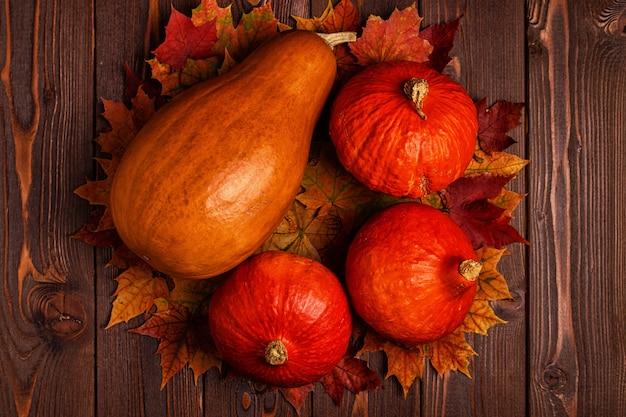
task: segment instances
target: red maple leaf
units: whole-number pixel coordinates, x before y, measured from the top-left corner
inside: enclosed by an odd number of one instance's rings
[[[338,406],[342,402],[345,389],[349,390],[355,394],[365,390],[372,390],[380,388],[383,385],[377,373],[369,369],[366,361],[354,357],[354,352],[348,352],[344,357],[331,372],[322,378],[321,381],[324,386],[327,393],[334,401]]]
[[[160,62],[168,64],[172,67],[172,71],[176,71],[182,69],[185,65],[188,59],[205,59],[214,55],[213,46],[217,40],[217,30],[214,21],[207,22],[195,27],[191,19],[172,7],[171,11],[171,15],[165,30],[165,40],[162,44],[158,46],[154,53]]]
[[[481,149],[488,154],[492,152],[502,151],[517,142],[507,135],[508,132],[521,124],[521,114],[524,104],[505,101],[498,101],[489,108],[486,105],[486,99],[484,98],[476,102],[479,126],[478,138]]]
[[[433,47],[433,49],[429,56],[429,63],[431,67],[440,72],[442,72],[451,59],[449,53],[453,47],[456,34],[459,24],[460,17],[451,21],[440,24],[431,25],[420,32],[420,36],[428,41]]]
[[[511,177],[488,174],[483,174],[470,177],[461,177],[440,192],[443,204],[451,219],[460,225],[469,238],[475,248],[486,246],[500,248],[515,242],[528,243],[510,223],[511,218],[505,209],[497,206],[488,200],[498,197]]]

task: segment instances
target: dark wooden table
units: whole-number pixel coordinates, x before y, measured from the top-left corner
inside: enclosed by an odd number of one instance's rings
[[[357,395],[347,394],[338,408],[319,386],[307,399],[300,414],[320,416],[626,416],[626,170],[626,3],[621,0],[566,1],[434,0],[417,3],[424,26],[463,16],[453,52],[462,83],[473,97],[525,103],[524,125],[511,133],[518,143],[509,150],[533,161],[511,185],[512,190],[528,194],[512,221],[533,246],[514,245],[498,267],[507,279],[515,299],[494,303],[497,314],[509,323],[491,328],[489,335],[470,338],[478,354],[471,362],[472,380],[459,373],[440,376],[428,365],[422,380],[414,384],[405,399],[396,379],[386,379],[383,389]],[[95,175],[93,138],[104,125],[101,99],[122,100],[125,64],[144,77],[151,50],[163,40],[164,30],[172,6],[188,15],[198,0],[5,0],[0,12],[0,115],[2,138],[0,149],[2,223],[0,253],[2,288],[0,299],[0,416],[112,416],[288,416],[296,414],[280,395],[244,381],[221,381],[215,368],[194,383],[192,372],[185,370],[160,391],[161,372],[154,339],[128,333],[124,325],[105,330],[111,308],[115,271],[103,267],[111,254],[69,238],[85,221],[91,208],[72,191]],[[286,0],[272,4],[277,18],[292,25],[291,15],[320,16],[328,0]],[[388,17],[394,7],[405,8],[414,0],[364,0],[362,18],[372,14]],[[370,363],[384,378],[385,364],[379,355],[370,355]],[[237,0],[232,9],[236,15],[251,9],[246,0]]]

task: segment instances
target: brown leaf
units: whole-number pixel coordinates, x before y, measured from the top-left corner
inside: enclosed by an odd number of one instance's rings
[[[460,16],[459,18],[446,22],[429,26],[420,32],[420,36],[428,41],[433,47],[433,49],[429,56],[429,65],[441,73],[451,60],[449,54],[453,47],[456,34],[459,24]]]
[[[521,124],[521,115],[524,104],[504,101],[498,101],[489,108],[486,107],[486,99],[484,98],[476,102],[479,126],[479,130],[478,134],[480,146],[485,153],[489,154],[495,151],[502,151],[517,142],[506,134],[514,128]]]
[[[162,370],[161,390],[167,382],[185,366],[193,360],[199,350],[208,343],[204,339],[209,336],[198,331],[197,323],[187,307],[169,302],[166,307],[158,310],[139,327],[129,331],[159,339],[159,345],[156,352],[162,357],[160,363]],[[222,363],[215,359],[210,363]],[[210,352],[205,351],[210,356]]]
[[[293,406],[299,416],[300,415],[301,409],[308,395],[314,388],[314,384],[311,383],[300,387],[292,388],[278,388],[282,394],[285,399]]]
[[[352,353],[348,353],[329,374],[323,377],[321,381],[330,397],[334,400],[335,404],[340,405],[343,399],[345,389],[357,394],[361,391],[378,389],[383,385],[378,377],[377,373],[371,370],[367,366],[367,362],[356,358]]]
[[[375,193],[365,187],[343,168],[337,159],[336,153],[330,144],[325,143],[322,148],[319,161],[314,165],[308,165],[301,183],[305,191],[297,196],[297,200],[310,209],[319,209],[319,216],[326,216],[335,209],[345,230],[351,230],[354,221],[357,205],[373,198]]]

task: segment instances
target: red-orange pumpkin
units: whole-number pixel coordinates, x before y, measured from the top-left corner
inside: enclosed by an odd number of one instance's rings
[[[209,321],[210,331],[219,354],[236,372],[253,380],[277,387],[298,387],[316,381],[331,371],[346,353],[352,330],[352,321],[347,296],[336,276],[319,262],[298,255],[275,251],[270,251],[253,256],[231,271],[215,292],[209,306]]]
[[[462,86],[450,78],[422,64],[408,61],[394,61],[372,65],[350,79],[339,92],[333,103],[330,121],[330,136],[337,150],[339,159],[345,168],[370,189],[396,196],[420,197],[443,188],[462,175],[472,158],[476,144],[478,125],[475,105]]]
[[[472,304],[477,288],[477,280],[481,267],[470,242],[460,227],[439,210],[419,203],[409,202],[393,205],[375,214],[360,228],[349,248],[346,265],[346,285],[353,307],[360,317],[381,335],[404,345],[412,346],[436,340],[454,331],[463,321]]]

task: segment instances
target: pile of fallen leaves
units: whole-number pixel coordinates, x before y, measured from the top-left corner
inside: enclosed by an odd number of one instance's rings
[[[153,80],[141,80],[127,69],[126,103],[104,100],[104,115],[110,126],[95,139],[108,158],[97,158],[107,178],[88,182],[75,192],[95,206],[91,218],[74,237],[94,246],[114,248],[109,266],[120,269],[108,327],[134,320],[131,332],[158,338],[162,371],[162,386],[186,365],[192,369],[196,379],[210,368],[223,366],[207,336],[207,306],[219,278],[208,280],[189,280],[173,279],[157,272],[127,249],[119,239],[107,207],[110,187],[117,165],[127,146],[150,117],[171,97],[205,79],[218,76],[234,66],[259,44],[287,27],[277,20],[269,4],[255,8],[235,25],[230,7],[221,8],[214,0],[203,0],[189,17],[173,9],[166,31],[165,41],[156,49],[150,62]],[[516,242],[527,243],[510,224],[512,213],[524,196],[504,188],[529,161],[504,151],[515,142],[507,133],[520,124],[522,104],[499,101],[488,107],[485,98],[476,103],[479,127],[475,156],[464,175],[445,189],[417,200],[446,212],[467,233],[483,265],[477,295],[464,323],[453,333],[437,341],[409,350],[381,337],[361,323],[355,327],[352,350],[331,373],[320,380],[335,403],[341,403],[345,388],[355,392],[379,388],[381,383],[377,372],[367,367],[367,362],[359,358],[368,352],[384,351],[387,358],[387,378],[394,374],[406,393],[416,378],[421,378],[426,357],[438,372],[459,371],[469,376],[469,357],[477,354],[466,340],[465,333],[487,334],[488,329],[503,321],[494,313],[489,301],[511,298],[505,278],[496,268],[501,257],[507,253],[506,246]],[[337,159],[323,126],[314,140],[309,164],[293,207],[275,232],[259,250],[281,250],[297,253],[320,261],[340,275],[350,238],[362,223],[377,210],[403,200],[370,191],[345,171]],[[355,30],[359,36],[357,42],[334,48],[339,71],[338,86],[367,65],[398,59],[426,62],[441,73],[448,63],[459,21],[455,20],[420,29],[421,19],[414,6],[394,11],[387,20],[371,15],[362,28],[359,9],[349,0],[342,0],[335,5],[329,4],[322,16],[310,19],[294,17],[297,28],[326,33]],[[301,388],[281,390],[286,399],[299,410],[313,384]]]

